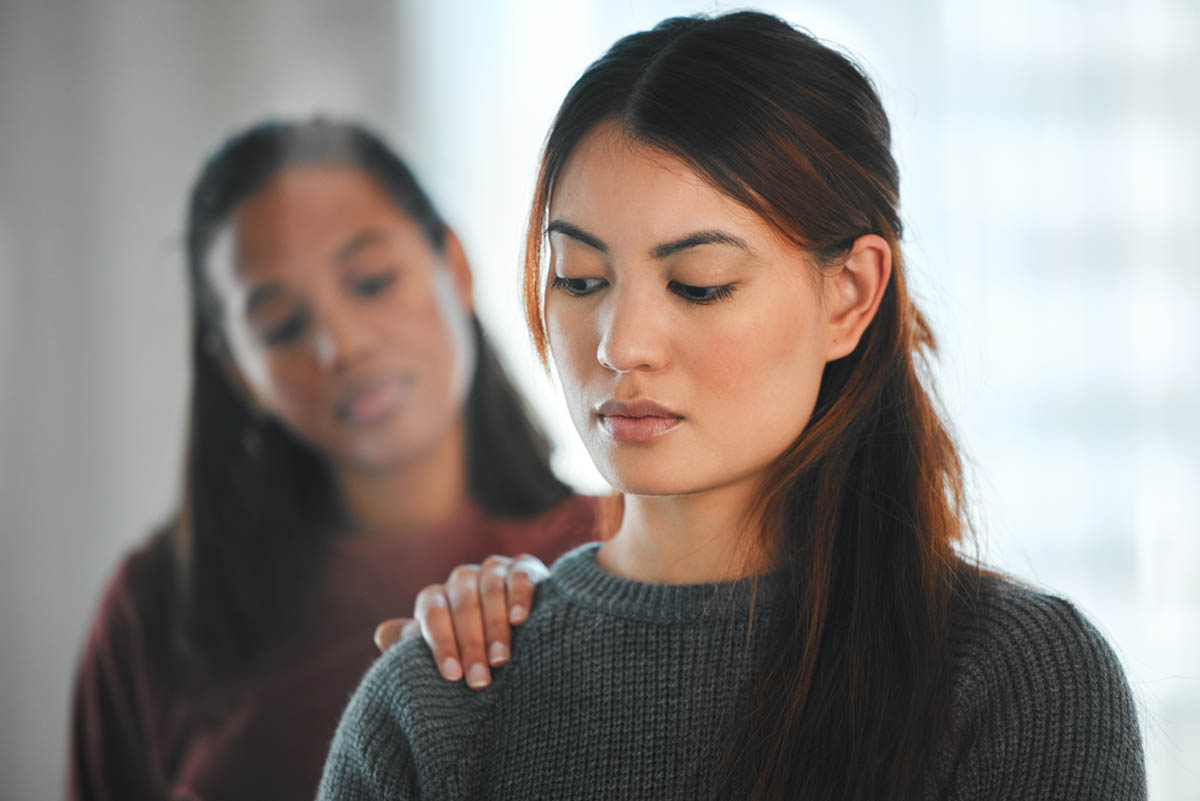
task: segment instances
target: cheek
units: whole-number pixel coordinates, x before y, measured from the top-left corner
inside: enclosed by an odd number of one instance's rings
[[[446,288],[442,291],[431,288],[419,298],[407,297],[404,303],[382,304],[372,310],[376,324],[384,331],[388,346],[387,360],[394,365],[416,370],[426,401],[438,410],[448,407],[457,410],[467,395],[476,360],[475,343],[469,315],[462,307],[452,289]]]
[[[590,317],[579,310],[563,309],[558,302],[551,300],[546,303],[545,316],[550,357],[560,380],[565,398],[573,416],[577,417],[580,405],[586,405],[583,389],[589,375],[597,365],[596,357],[598,338]]]
[[[268,354],[265,359],[266,385],[259,390],[260,396],[284,421],[303,434],[311,424],[310,419],[322,414],[322,404],[324,392],[324,385],[312,359],[300,348],[288,353]]]
[[[824,366],[815,325],[803,312],[797,314],[785,305],[753,316],[711,328],[688,339],[689,361],[713,413],[707,422],[711,435],[735,449],[777,448],[780,452],[799,435],[812,413]]]
[[[307,407],[319,397],[321,392],[320,379],[311,352],[301,344],[282,348],[270,348],[258,342],[245,325],[226,332],[235,364],[253,397],[254,402],[289,422],[298,415],[303,416]]]

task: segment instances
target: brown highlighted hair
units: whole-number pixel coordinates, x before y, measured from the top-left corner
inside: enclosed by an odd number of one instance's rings
[[[936,346],[930,328],[907,294],[900,243],[899,174],[890,149],[890,126],[877,93],[864,73],[846,56],[773,16],[743,11],[713,18],[674,18],[618,41],[576,81],[559,110],[546,142],[527,231],[524,290],[527,317],[538,352],[546,360],[547,340],[542,313],[544,226],[554,185],[579,141],[602,122],[616,121],[631,139],[680,159],[720,191],[752,210],[827,270],[836,270],[858,237],[874,233],[889,242],[894,270],[878,311],[853,353],[826,366],[813,416],[801,436],[779,458],[756,511],[790,585],[788,614],[782,617],[765,660],[723,736],[714,797],[765,799],[900,799],[918,796],[937,742],[950,724],[950,603],[977,573],[954,550],[965,529],[963,474],[957,449],[922,379],[924,360]]]

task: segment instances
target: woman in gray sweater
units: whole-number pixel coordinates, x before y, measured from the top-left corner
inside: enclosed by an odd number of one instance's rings
[[[1145,779],[1136,716],[1120,666],[1099,634],[1069,604],[992,575],[956,554],[964,522],[961,460],[921,378],[934,338],[906,290],[900,241],[899,184],[886,114],[872,85],[848,58],[772,16],[743,12],[712,18],[677,18],[620,40],[576,81],[548,136],[530,219],[525,268],[526,311],[539,353],[554,360],[574,422],[599,470],[626,498],[619,531],[608,541],[576,550],[556,563],[491,690],[479,694],[441,680],[423,643],[403,643],[382,656],[351,700],[333,743],[320,790],[322,799],[446,798],[1144,799]]]

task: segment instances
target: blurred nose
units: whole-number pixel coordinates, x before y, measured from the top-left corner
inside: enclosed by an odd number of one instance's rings
[[[666,310],[661,302],[649,293],[618,289],[608,296],[604,312],[599,316],[600,335],[596,358],[602,366],[618,373],[626,373],[638,370],[659,370],[668,363],[668,351]]]
[[[334,308],[326,308],[321,310],[316,328],[314,344],[318,363],[325,369],[336,371],[345,369],[366,355],[370,351],[371,334],[361,315],[352,309]]]

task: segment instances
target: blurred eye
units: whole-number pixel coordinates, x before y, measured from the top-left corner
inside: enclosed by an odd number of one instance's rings
[[[383,273],[354,280],[352,284],[352,290],[355,295],[362,297],[372,297],[381,293],[395,281],[396,275],[394,271]]]
[[[726,299],[732,295],[735,287],[734,283],[716,286],[700,286],[688,285],[673,281],[668,283],[668,289],[688,302],[698,304],[708,304]]]
[[[572,296],[583,296],[588,295],[600,288],[607,283],[603,278],[570,278],[555,276],[551,283],[551,288],[563,291]]]
[[[262,336],[265,343],[272,346],[288,345],[298,339],[308,327],[309,317],[307,312],[301,311],[286,318],[278,324],[268,327],[263,331]]]

